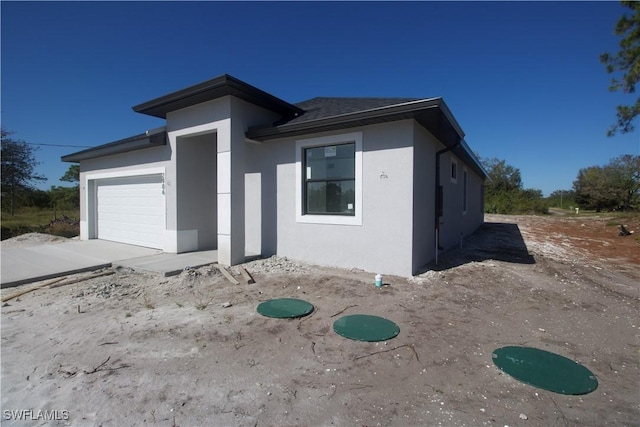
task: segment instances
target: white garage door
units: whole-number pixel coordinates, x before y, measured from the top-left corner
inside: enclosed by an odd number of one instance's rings
[[[101,239],[154,248],[162,249],[163,235],[165,227],[165,199],[163,193],[162,175],[146,175],[144,176],[128,177],[103,180],[97,181],[96,202],[97,206],[96,211],[97,237]]]

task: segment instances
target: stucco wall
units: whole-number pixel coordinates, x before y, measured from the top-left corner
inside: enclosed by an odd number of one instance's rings
[[[262,196],[258,178],[255,174],[247,176],[250,172],[248,156],[250,151],[256,144],[246,141],[245,134],[251,126],[264,126],[272,124],[281,117],[275,113],[235,97],[231,97],[231,131],[233,143],[231,151],[231,196],[230,203],[232,215],[231,228],[231,234],[233,238],[232,258],[237,262],[243,262],[246,255],[255,255],[261,244],[261,231],[259,203],[254,198]]]
[[[209,133],[193,137],[181,137],[177,139],[176,148],[176,168],[177,204],[182,207],[177,218],[177,230],[184,231],[190,230],[197,234],[197,250],[217,249],[217,167],[216,133]]]
[[[482,209],[481,190],[482,180],[458,158],[451,151],[441,155],[441,181],[444,191],[444,197],[443,216],[440,223],[440,246],[446,250],[460,244],[461,239],[475,231],[483,222],[484,215]],[[465,169],[468,175],[467,204],[466,214],[463,210],[464,187],[463,182]],[[457,162],[457,181],[452,183],[450,166],[452,161]]]
[[[233,97],[225,97],[170,113],[166,119],[169,145],[81,162],[81,188],[88,187],[87,176],[97,171],[128,172],[161,171],[165,175],[167,215],[167,251],[177,252],[218,247],[221,263],[241,263],[246,254],[279,255],[314,263],[392,274],[410,275],[435,257],[434,205],[435,152],[444,146],[413,119],[257,143],[244,138],[248,127],[268,124],[279,118],[276,114]],[[337,220],[326,216],[320,221],[301,214],[300,192],[301,178],[300,152],[302,144],[347,134],[356,135],[362,146],[356,155],[362,199],[356,205],[360,215],[340,218],[341,224],[330,223]],[[444,188],[444,214],[441,220],[440,246],[449,248],[459,243],[461,237],[474,231],[483,221],[481,190],[482,180],[450,152],[441,155],[441,182]],[[84,219],[91,208],[91,188],[81,191],[81,207]],[[463,213],[463,174],[466,169],[468,176],[468,210]],[[450,181],[450,159],[458,161],[458,183]],[[88,236],[85,223],[84,239]]]
[[[231,96],[227,96],[167,114],[167,129],[171,145],[173,149],[185,138],[190,138],[215,132],[217,141],[216,146],[216,170],[217,244],[219,261],[224,264],[234,264],[244,261],[245,253],[245,154],[246,148],[245,133],[250,126],[265,125],[270,124],[278,118],[276,114]],[[175,230],[179,251],[192,249],[197,235],[193,230],[181,229],[182,222],[178,223],[178,219],[185,215],[189,216],[188,210],[192,207],[192,197],[180,198],[173,209],[174,213],[168,223]],[[200,192],[207,192],[203,186]]]
[[[294,141],[279,141],[270,141],[259,144],[247,143],[245,154],[246,168],[245,174],[249,177],[245,182],[247,187],[245,195],[246,210],[245,221],[249,223],[245,231],[247,250],[249,252],[258,250],[261,255],[270,256],[278,253],[278,201],[281,197],[278,193],[278,171],[295,163]],[[296,185],[292,181],[290,185]]]
[[[414,190],[413,199],[414,203],[413,212],[413,245],[412,272],[415,273],[428,262],[435,258],[435,153],[444,147],[434,136],[416,122],[414,122],[414,169],[413,184]]]
[[[196,188],[191,188],[187,197],[178,198],[179,185],[177,181],[177,173],[174,168],[178,163],[174,153],[180,154],[179,144],[191,138],[215,134],[216,146],[216,155],[211,161],[216,163],[216,207],[220,207],[219,198],[220,186],[229,181],[220,179],[220,175],[228,169],[219,165],[220,151],[230,151],[230,118],[230,97],[223,97],[218,99],[206,102],[168,113],[166,123],[169,143],[174,154],[173,174],[171,182],[167,182],[167,195],[171,197],[167,202],[167,233],[168,239],[173,245],[170,251],[179,253],[199,249],[198,228],[187,228],[187,224],[179,219],[186,215],[186,219],[192,215],[188,212],[193,208],[193,203],[197,203],[197,193],[206,193],[210,184],[196,184]],[[216,232],[220,234],[221,209],[217,209],[216,222]],[[216,236],[216,245],[220,250],[220,239]]]
[[[353,267],[390,274],[410,275],[412,271],[412,211],[413,135],[413,125],[411,120],[349,129],[344,131],[310,135],[264,143],[249,150],[248,158],[252,173],[261,173],[263,202],[262,217],[262,240],[263,256],[272,253],[312,263],[349,268]],[[302,207],[296,205],[296,141],[304,139],[362,131],[362,207],[362,225],[346,225],[303,223],[296,221],[296,211]]]

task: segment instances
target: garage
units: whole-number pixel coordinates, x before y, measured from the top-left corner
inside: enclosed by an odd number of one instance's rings
[[[98,239],[106,240],[159,249],[163,249],[163,237],[165,229],[165,201],[163,179],[161,174],[105,179],[96,181],[96,209],[96,234]]]

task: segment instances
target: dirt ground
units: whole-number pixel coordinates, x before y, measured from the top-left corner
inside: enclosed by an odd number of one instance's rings
[[[53,289],[45,288],[24,295],[1,306],[2,425],[207,426],[438,426],[567,426],[640,425],[639,317],[640,245],[636,235],[619,237],[617,227],[604,217],[486,215],[486,224],[459,248],[443,254],[438,265],[413,278],[385,277],[386,287],[375,288],[372,272],[312,267],[276,257],[245,265],[257,280],[255,284],[232,285],[215,269],[206,266],[168,279],[118,268],[111,275]],[[526,345],[561,354],[583,364],[595,374],[600,385],[593,393],[580,396],[561,395],[520,383],[493,366],[492,350],[507,345]],[[400,325],[400,335],[386,342],[367,343],[348,340],[333,332],[332,323],[342,315],[359,313],[384,316]],[[269,319],[256,313],[257,304],[272,297],[302,297],[317,308],[310,316],[297,320]],[[17,421],[10,411],[31,410],[32,421]],[[58,421],[46,421],[41,410],[57,416]],[[628,226],[640,234],[640,223]],[[22,288],[2,290],[3,296]]]

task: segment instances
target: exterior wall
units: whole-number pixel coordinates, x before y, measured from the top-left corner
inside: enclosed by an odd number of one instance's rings
[[[182,207],[177,218],[177,229],[182,231],[191,230],[196,234],[195,239],[196,246],[194,250],[217,249],[217,146],[215,132],[192,137],[182,137],[177,139],[175,156],[176,160],[176,195],[177,205]]]
[[[167,117],[168,145],[84,161],[81,165],[81,239],[95,238],[87,214],[93,211],[93,184],[99,177],[163,173],[165,183],[166,225],[164,251],[179,252],[218,247],[220,263],[235,264],[244,261],[245,255],[280,255],[312,263],[408,276],[435,258],[435,153],[444,146],[413,119],[257,143],[244,140],[248,127],[271,123],[279,118],[276,114],[236,98],[228,96],[170,113]],[[356,204],[359,213],[354,217],[325,216],[317,218],[301,214],[300,191],[302,173],[300,159],[302,140],[311,143],[346,134],[356,135],[362,145],[356,154],[357,172],[356,184],[361,188]],[[458,244],[463,236],[470,234],[483,222],[482,179],[447,151],[441,157],[441,183],[444,188],[444,213],[440,221],[440,246],[446,249]],[[452,158],[458,162],[458,181],[454,184],[450,179],[450,162]],[[463,212],[463,172],[468,174],[467,211]]]
[[[118,154],[94,159],[85,160],[80,163],[80,240],[86,240],[97,237],[95,226],[95,181],[109,177],[143,175],[160,173],[164,175],[165,182],[171,178],[174,169],[171,163],[171,150],[169,146],[160,146],[127,153]],[[164,199],[167,206],[174,202],[173,195],[166,194]]]
[[[261,227],[260,222],[261,210],[255,198],[260,196],[259,177],[255,175],[251,175],[248,166],[248,153],[256,144],[246,141],[245,134],[249,127],[269,125],[281,118],[278,114],[237,98],[231,97],[231,131],[234,144],[231,151],[231,195],[230,202],[231,222],[231,234],[233,238],[232,255],[232,264],[244,262],[246,255],[257,255],[256,251],[261,245],[260,241]],[[251,231],[250,235],[247,230]]]
[[[462,243],[464,237],[475,231],[483,222],[484,218],[481,187],[483,183],[479,177],[451,152],[446,152],[441,157],[441,183],[443,187],[444,198],[443,214],[440,224],[440,246],[444,251]],[[467,202],[467,211],[463,212],[463,173],[466,169],[468,175]],[[457,162],[457,180],[453,183],[450,177],[450,166],[452,160]]]
[[[229,264],[224,255],[228,252],[229,242],[228,235],[229,231],[228,222],[231,215],[224,209],[229,209],[229,204],[220,203],[220,191],[229,196],[230,191],[229,184],[231,139],[230,128],[230,98],[228,96],[172,112],[167,114],[166,124],[170,147],[174,155],[172,180],[166,183],[167,192],[174,204],[167,203],[167,229],[168,239],[174,246],[166,251],[179,253],[196,250],[199,245],[198,228],[186,228],[197,226],[189,219],[192,208],[198,205],[198,195],[206,194],[210,183],[196,182],[187,194],[178,199],[178,190],[187,187],[179,184],[178,179],[176,154],[188,156],[188,149],[183,151],[178,147],[182,142],[189,141],[194,137],[215,138],[216,153],[211,162],[216,164],[216,187],[215,194],[217,211],[216,215],[216,243],[222,263]],[[190,182],[189,172],[180,171],[184,182]],[[186,163],[179,162],[186,168],[191,167]],[[221,232],[226,235],[221,239]]]
[[[265,257],[278,254],[278,218],[280,194],[278,193],[279,171],[295,164],[295,142],[292,140],[269,141],[259,144],[246,143],[245,196],[245,206],[246,210],[245,221],[246,250],[250,254],[260,254]],[[296,185],[292,180],[291,185]],[[295,212],[291,212],[294,217]]]
[[[414,274],[435,257],[435,157],[435,153],[444,147],[434,136],[416,122],[414,122],[414,168],[413,185],[414,189],[413,198],[413,244],[412,273]]]
[[[413,121],[407,120],[392,123],[368,126],[336,132],[303,136],[275,141],[252,147],[248,158],[251,172],[260,173],[262,177],[262,242],[263,256],[274,253],[307,262],[347,268],[354,267],[387,274],[412,275],[413,167]],[[362,132],[362,206],[355,207],[362,210],[362,225],[342,225],[300,222],[296,221],[296,214],[301,207],[296,204],[296,141],[324,136]]]
[[[214,209],[217,221],[215,227],[211,226],[199,227],[210,233],[215,228],[219,262],[228,265],[236,264],[244,261],[246,252],[245,213],[245,184],[246,162],[245,158],[246,146],[252,144],[245,142],[245,133],[250,126],[270,124],[279,118],[277,114],[231,96],[227,96],[167,114],[167,129],[172,150],[178,154],[178,178],[183,177],[183,182],[191,184],[184,195],[185,187],[179,183],[173,186],[172,191],[181,197],[176,196],[177,203],[172,209],[170,225],[175,232],[179,252],[190,250],[201,249],[203,244],[210,245],[211,236],[200,240],[198,228],[190,229],[191,224],[204,224],[205,219],[201,218],[194,222],[192,211],[196,205],[206,209]],[[180,153],[185,153],[185,160],[197,153],[209,159],[212,153],[199,149],[190,156],[188,149],[181,148],[181,144],[201,138],[210,138],[214,132],[216,141],[216,155],[214,159],[208,160],[197,159],[197,167],[188,161],[180,162]],[[206,203],[200,199],[206,194],[210,194],[211,179],[215,181],[215,202]],[[248,194],[252,196],[255,187],[250,185],[255,180],[248,180],[250,187]],[[210,168],[205,171],[209,161],[215,171],[215,177]],[[200,180],[194,180],[193,175],[201,175]],[[203,174],[207,177],[202,179]]]

